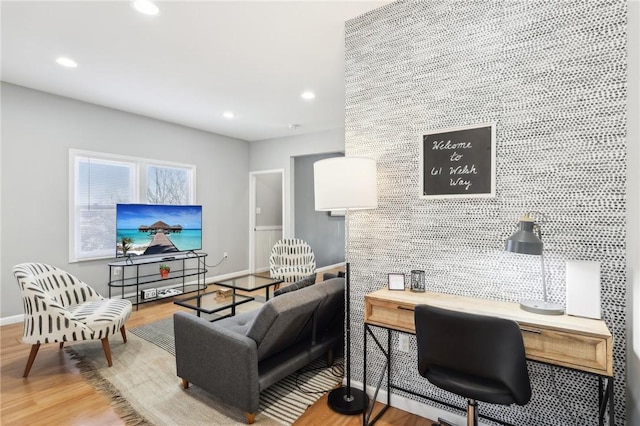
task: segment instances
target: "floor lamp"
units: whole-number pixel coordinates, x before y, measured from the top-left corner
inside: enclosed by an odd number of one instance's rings
[[[535,313],[549,315],[562,315],[564,312],[564,306],[547,301],[547,291],[543,251],[543,243],[541,239],[541,233],[540,224],[535,222],[527,212],[519,221],[518,230],[506,240],[505,249],[510,252],[524,254],[539,255],[541,260],[541,269],[543,289],[543,300],[523,300],[520,304],[521,309]]]
[[[345,278],[346,316],[345,338],[346,342],[346,385],[331,391],[328,396],[328,404],[333,410],[342,414],[358,414],[364,411],[368,405],[368,397],[364,391],[351,388],[350,324],[350,284],[349,241],[349,214],[351,210],[372,209],[377,208],[377,194],[376,163],[373,159],[358,157],[336,157],[318,161],[314,163],[314,177],[315,209],[319,211],[341,210],[345,212],[345,232],[346,274]]]

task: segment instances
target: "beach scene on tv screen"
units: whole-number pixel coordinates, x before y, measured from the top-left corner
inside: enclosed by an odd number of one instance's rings
[[[202,235],[201,223],[202,219],[202,206],[151,205],[119,204],[117,208],[116,226],[117,230],[116,253],[117,257],[148,255],[171,253],[201,249]]]

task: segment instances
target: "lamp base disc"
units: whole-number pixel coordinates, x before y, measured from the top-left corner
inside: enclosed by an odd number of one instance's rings
[[[347,396],[347,388],[343,386],[344,387],[337,388],[331,391],[328,395],[328,403],[329,407],[340,414],[349,415],[355,415],[363,412],[368,405],[368,396],[362,390],[351,388],[350,391],[350,400]]]
[[[564,314],[564,307],[558,304],[547,302],[535,300],[525,300],[520,302],[520,308],[523,310],[534,313],[546,315],[560,315]]]

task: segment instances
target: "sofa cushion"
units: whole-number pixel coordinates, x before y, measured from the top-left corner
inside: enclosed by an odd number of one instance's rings
[[[314,288],[320,286],[311,286],[295,292],[286,293],[267,301],[259,311],[246,335],[255,341],[258,349],[258,360],[261,360],[290,346],[299,339],[301,333],[305,327],[310,322],[315,309],[322,300],[323,292]]]
[[[256,310],[248,312],[243,313],[230,317],[224,318],[216,322],[217,325],[225,328],[236,333],[246,336],[254,321],[259,311],[260,310]]]
[[[345,288],[345,278],[334,278],[323,282],[316,287],[323,291],[324,295],[314,314],[318,332],[320,336],[327,331],[335,328],[342,329],[344,322],[345,296],[344,294]]]
[[[316,280],[316,273],[314,273],[298,281],[286,286],[280,288],[274,291],[274,297],[286,293],[298,290],[309,286],[314,284]]]

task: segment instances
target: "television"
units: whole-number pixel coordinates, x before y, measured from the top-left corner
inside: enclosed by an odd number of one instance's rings
[[[144,256],[149,255],[164,255],[174,253],[193,251],[202,249],[202,206],[196,205],[163,205],[141,204],[116,204],[116,257]]]

